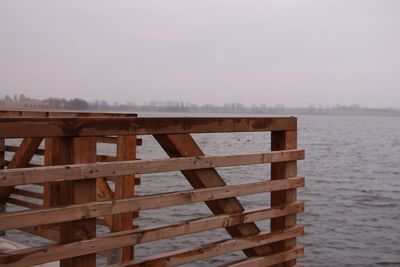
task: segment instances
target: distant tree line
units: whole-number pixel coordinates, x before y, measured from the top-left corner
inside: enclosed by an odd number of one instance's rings
[[[302,107],[296,108],[286,107],[282,104],[272,106],[268,106],[264,104],[258,105],[246,106],[241,103],[227,103],[223,105],[204,104],[202,105],[179,101],[153,101],[143,104],[137,104],[130,102],[123,104],[116,102],[112,103],[102,100],[98,100],[90,102],[79,98],[70,99],[60,98],[49,98],[41,100],[30,98],[22,94],[18,95],[11,96],[7,95],[0,99],[0,107],[6,107],[7,102],[22,102],[24,107],[60,109],[79,110],[114,111],[129,112],[173,112],[196,113],[226,113],[259,114],[331,114],[344,115],[348,114],[359,115],[400,115],[400,110],[388,108],[379,109],[373,108],[365,108],[358,105],[344,106],[346,105],[338,105],[331,107],[325,107],[321,105],[310,105],[307,107]],[[33,101],[35,105],[28,104]]]

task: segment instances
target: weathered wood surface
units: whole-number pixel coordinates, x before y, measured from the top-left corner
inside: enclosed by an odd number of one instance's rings
[[[240,261],[219,266],[220,267],[263,267],[272,266],[284,262],[292,261],[296,259],[304,256],[304,246],[298,245],[293,248],[283,252],[275,253],[271,255],[262,257],[253,257]],[[295,265],[292,267],[303,267],[300,265]]]
[[[16,212],[11,212],[0,214],[0,230],[12,229],[38,225],[63,222],[73,220],[77,220],[113,214],[125,213],[134,211],[160,208],[164,207],[208,201],[218,199],[224,199],[232,197],[255,194],[280,190],[302,187],[304,186],[304,177],[296,177],[283,180],[275,181],[265,181],[246,184],[234,185],[183,191],[150,195],[118,200],[86,203],[53,208]],[[82,180],[86,182],[94,180]]]
[[[237,251],[268,244],[272,242],[281,241],[290,238],[300,236],[304,234],[304,230],[303,226],[295,226],[295,227],[272,233],[268,231],[261,232],[255,235],[218,241],[193,248],[188,248],[151,256],[142,259],[115,265],[111,265],[110,267],[151,267],[164,266],[169,267],[176,266],[204,259],[222,255]]]
[[[109,118],[85,118],[81,117],[73,118],[25,118],[27,117],[3,118],[0,117],[0,138],[37,137],[51,137],[84,136],[122,135],[159,134],[188,133],[234,132],[275,131],[296,130],[297,126],[297,121],[295,117],[285,118],[260,118],[262,117],[248,118],[241,117],[235,118],[125,118],[121,117]]]
[[[188,220],[171,224],[147,228],[131,230],[107,234],[90,240],[85,240],[67,244],[56,244],[48,245],[12,252],[8,255],[0,255],[0,266],[26,266],[48,262],[66,257],[82,255],[130,245],[139,244],[185,235],[226,227],[248,223],[261,220],[269,219],[293,213],[304,212],[304,203],[298,202],[290,205],[266,209],[255,209],[237,213],[220,215]]]
[[[297,131],[280,131],[271,133],[271,150],[276,151],[290,149],[297,149]],[[297,175],[297,161],[287,161],[285,162],[277,162],[271,164],[271,180],[283,180]],[[291,189],[289,190],[279,191],[271,193],[271,206],[277,206],[295,202],[297,199],[297,193],[296,189]],[[292,214],[287,216],[271,219],[271,231],[278,231],[296,225],[296,214]],[[270,244],[273,250],[278,252],[293,248],[296,244],[296,238]],[[275,267],[287,267],[295,265],[297,261],[293,260],[278,265]]]
[[[279,151],[264,153],[235,155],[217,156],[202,156],[182,158],[172,158],[156,160],[119,161],[89,164],[78,164],[62,166],[57,166],[4,170],[0,170],[0,186],[7,186],[38,183],[87,179],[91,179],[101,177],[109,177],[136,174],[140,174],[173,171],[196,169],[205,169],[203,172],[210,172],[206,169],[212,168],[257,164],[286,161],[300,160],[304,158],[304,150],[288,150],[286,151]],[[203,171],[197,170],[198,174]]]

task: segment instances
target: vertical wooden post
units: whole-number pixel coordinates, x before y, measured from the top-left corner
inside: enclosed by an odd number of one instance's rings
[[[80,180],[65,182],[61,185],[61,200],[62,204],[77,204],[96,201],[96,179],[88,179],[86,180]],[[94,238],[96,235],[96,218],[90,218],[70,222],[62,223],[60,227],[60,238],[62,243],[66,243],[88,239]],[[96,137],[77,137],[72,139],[72,147],[71,154],[74,163],[89,163],[96,162]],[[59,265],[62,267],[96,267],[96,253],[87,255],[61,260]]]
[[[277,131],[275,132],[271,132],[271,150],[273,151],[291,149],[297,149],[297,131]],[[297,161],[292,161],[288,162],[271,163],[271,180],[279,180],[297,176]],[[271,205],[272,207],[295,202],[297,198],[297,193],[296,189],[292,189],[286,190],[271,192]],[[281,230],[296,225],[296,214],[294,214],[271,219],[271,231]],[[272,243],[271,246],[274,251],[279,252],[295,247],[296,243],[296,238],[292,238],[283,241]],[[295,260],[276,265],[277,266],[292,266],[296,264]]]
[[[136,147],[137,145],[136,136],[117,136],[117,160],[121,161],[126,160],[132,160],[136,159]],[[119,199],[128,198],[134,196],[135,179],[134,175],[125,176],[119,177],[115,179],[115,199]],[[111,231],[116,232],[124,230],[132,229],[133,225],[133,214],[131,211],[130,213],[118,214],[113,216],[113,221]],[[129,246],[121,249],[112,250],[108,258],[108,264],[118,263],[118,262],[131,260],[133,257],[133,246]]]
[[[72,156],[71,152],[72,140],[71,138],[45,138],[45,147],[44,160],[45,166],[63,165],[72,163]],[[44,195],[43,204],[45,208],[53,206],[58,206],[62,204],[61,197],[61,184],[57,182],[50,182],[44,184],[44,189],[43,193]]]

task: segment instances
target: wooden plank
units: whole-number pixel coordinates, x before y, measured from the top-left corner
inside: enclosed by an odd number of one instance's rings
[[[8,166],[9,169],[18,168],[23,168],[27,166],[41,143],[43,139],[44,138],[38,137],[36,138],[25,138],[20,145],[18,151],[16,151],[11,161]],[[0,187],[0,201],[3,201],[7,199],[11,193],[14,187],[15,186],[3,186],[5,187]]]
[[[267,209],[255,209],[237,213],[220,215],[188,220],[166,225],[125,231],[107,234],[94,239],[75,242],[67,244],[53,244],[11,252],[7,255],[0,255],[0,264],[12,266],[27,266],[49,262],[71,256],[78,256],[103,250],[108,250],[129,245],[146,243],[163,239],[185,235],[246,223],[252,222],[304,211],[304,204],[299,202],[291,205]]]
[[[166,134],[185,133],[237,132],[270,131],[296,130],[296,118],[292,117],[280,118],[263,118],[259,117],[249,118],[240,117],[234,118],[201,118],[197,117],[191,118],[125,118],[121,117],[111,118],[85,118],[81,117],[73,118],[23,118],[19,117],[9,118],[0,118],[0,138],[41,137],[91,136],[114,135]]]
[[[81,180],[66,182],[61,185],[61,197],[60,199],[64,205],[77,204],[86,205],[84,203],[96,201],[96,180],[90,179],[86,180]],[[64,222],[60,224],[60,243],[67,243],[90,239],[94,238],[96,235],[96,218],[81,216],[80,220]],[[72,154],[74,163],[96,162],[96,139],[93,137],[79,137],[73,139]],[[92,253],[76,257],[60,260],[60,267],[96,267],[96,253]]]
[[[284,230],[271,233],[268,231],[261,232],[255,235],[224,240],[206,244],[193,248],[188,248],[151,256],[138,260],[112,265],[109,267],[155,267],[162,266],[169,267],[176,266],[226,254],[241,250],[243,250],[258,246],[265,245],[274,242],[281,241],[286,239],[300,236],[304,234],[304,230],[303,226],[297,226]]]
[[[28,190],[16,188],[14,188],[12,192],[12,194],[28,197],[38,199],[43,200],[43,194],[41,193]]]
[[[297,131],[280,131],[271,133],[271,150],[276,151],[290,149],[297,149]],[[297,175],[297,161],[289,161],[287,162],[271,163],[271,180],[283,180]],[[271,206],[277,206],[292,203],[297,200],[297,193],[296,189],[291,189],[289,190],[284,190],[271,193]],[[271,231],[278,231],[296,225],[296,214],[292,214],[284,217],[276,218],[271,221]],[[274,251],[278,252],[290,249],[296,246],[296,238],[271,244]],[[276,267],[286,267],[295,265],[297,261],[293,260],[282,264],[276,265]]]
[[[125,213],[140,210],[154,209],[171,206],[187,204],[234,197],[288,189],[302,187],[304,186],[304,177],[297,177],[274,181],[264,181],[246,184],[235,185],[215,187],[166,193],[149,195],[111,201],[94,202],[64,206],[55,208],[41,209],[31,211],[11,212],[0,214],[0,230],[12,229],[38,225],[63,222],[73,220],[79,220],[85,218],[90,218],[113,214]],[[86,181],[96,181],[94,180],[83,180]]]
[[[272,266],[284,262],[291,261],[304,256],[304,247],[299,245],[298,245],[293,248],[282,252],[272,254],[272,255],[261,257],[255,257],[240,261],[228,264],[222,265],[218,267],[261,267]]]
[[[55,166],[36,168],[30,168],[10,170],[0,170],[0,186],[4,186],[63,181],[67,181],[85,179],[91,179],[101,177],[112,177],[126,175],[185,170],[198,169],[194,172],[197,177],[199,172],[203,176],[210,172],[210,168],[236,166],[286,161],[299,160],[304,159],[304,150],[289,150],[285,151],[279,151],[264,153],[217,156],[198,156],[182,158],[171,158],[156,160],[144,160],[122,161],[87,164],[79,164],[60,166]],[[208,178],[211,184],[207,187],[210,187],[216,179]],[[206,187],[200,184],[194,188]],[[215,185],[225,185],[220,182]],[[194,184],[196,179],[191,179]]]
[[[119,161],[130,160],[136,160],[136,136],[117,136],[117,158]],[[135,175],[124,175],[126,176],[116,177],[115,180],[115,199],[123,199],[130,198],[134,196],[135,179]],[[112,215],[113,221],[111,231],[115,232],[132,229],[133,227],[133,215],[132,211],[127,213]],[[110,255],[107,262],[109,264],[116,263],[133,259],[133,246],[128,246],[121,249],[111,251]]]
[[[197,144],[189,134],[171,134],[167,135],[156,135],[154,136],[159,143],[171,158],[184,157],[196,156],[199,158],[204,157],[204,154]],[[222,178],[214,168],[219,166],[215,164],[210,164],[207,169],[195,170],[182,170],[182,173],[189,182],[194,188],[208,188],[224,186],[226,185]],[[243,208],[239,201],[233,196],[230,198],[218,200],[207,201],[206,204],[211,211],[216,214],[239,212],[243,211]],[[260,231],[254,223],[248,223],[240,225],[226,228],[227,232],[233,237],[238,237],[252,235],[259,233]],[[270,252],[270,249],[266,246],[260,246],[260,247],[243,250],[248,257],[258,255],[263,255]],[[237,159],[232,166],[236,166],[240,165]],[[270,157],[268,156],[262,158],[265,159]],[[262,160],[264,164],[267,161]]]

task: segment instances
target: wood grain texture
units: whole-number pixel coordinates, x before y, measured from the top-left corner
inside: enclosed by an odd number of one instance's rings
[[[183,249],[146,257],[142,259],[115,265],[111,265],[110,267],[156,267],[160,266],[171,267],[193,262],[204,259],[218,256],[254,247],[268,244],[272,242],[275,242],[303,235],[304,231],[303,226],[296,226],[288,229],[274,232],[264,231],[254,235],[244,237],[228,239],[202,245],[198,247]]]
[[[62,205],[79,204],[96,201],[96,180],[92,179],[87,180],[82,180],[70,181],[62,183],[60,192]],[[79,220],[73,221],[69,220],[60,224],[60,242],[65,243],[74,242],[82,240],[91,239],[96,236],[96,219],[83,216]],[[77,138],[73,138],[71,151],[72,157],[74,163],[79,163],[96,162],[96,139],[93,137],[79,137]],[[64,259],[60,261],[60,267],[96,267],[96,254],[93,253],[75,257]]]
[[[65,244],[55,244],[36,247],[12,252],[8,255],[0,255],[0,265],[9,266],[27,266],[49,262],[54,260],[71,256],[77,256],[120,247],[129,245],[140,244],[185,235],[226,227],[277,217],[293,213],[304,212],[304,203],[298,202],[290,205],[267,209],[255,209],[237,213],[219,215],[182,221],[171,224],[124,231],[113,233],[103,235],[90,240],[86,240]]]
[[[271,150],[276,151],[290,149],[297,149],[297,131],[280,131],[271,133]],[[288,161],[286,162],[271,163],[271,180],[284,180],[290,177],[297,175],[297,161]],[[271,193],[271,206],[277,206],[292,203],[297,200],[297,193],[296,189],[291,189],[289,190],[284,190]],[[296,215],[294,214],[270,220],[271,222],[271,231],[278,231],[296,225]],[[291,239],[271,244],[271,247],[278,252],[290,249],[296,246],[296,238]],[[293,260],[275,266],[278,267],[286,267],[295,265],[297,261]]]
[[[304,150],[289,150],[285,151],[279,151],[263,153],[235,155],[213,156],[200,156],[162,159],[156,160],[140,160],[128,161],[106,162],[90,164],[78,164],[61,166],[41,167],[10,170],[0,170],[0,186],[18,185],[59,181],[66,181],[86,179],[92,179],[102,177],[112,177],[125,175],[150,173],[196,169],[195,173],[209,173],[211,168],[247,165],[286,161],[300,160],[304,158]],[[221,182],[215,184],[214,179],[209,178],[210,185],[224,185],[225,183]],[[191,179],[196,188],[206,187],[199,182],[199,187],[196,183],[196,179]]]
[[[171,158],[180,157],[190,157],[192,156],[203,157],[204,153],[189,134],[171,134],[167,135],[156,135],[154,136],[159,143]],[[194,189],[195,188],[209,188],[226,186],[225,182],[214,168],[218,166],[211,164],[206,169],[190,170],[193,168],[186,170],[182,170],[182,173]],[[209,209],[215,214],[239,212],[243,211],[243,208],[239,201],[234,196],[232,197],[218,200],[207,201],[205,202]],[[260,232],[257,226],[253,223],[248,223],[240,225],[226,228],[227,232],[233,237],[238,237],[256,234]],[[260,246],[260,247],[243,250],[247,256],[262,255],[269,253],[270,249],[266,246]],[[235,163],[236,167],[238,163],[237,160]]]
[[[132,212],[138,210],[142,210],[155,209],[165,207],[222,199],[228,199],[234,197],[288,189],[302,187],[304,186],[304,177],[296,177],[275,181],[264,181],[252,183],[236,185],[223,186],[166,193],[149,195],[110,201],[84,203],[64,206],[60,207],[34,210],[27,211],[11,212],[0,214],[0,230],[20,228],[31,226],[62,222],[87,218],[92,218],[106,215]],[[76,191],[86,196],[90,194],[87,193],[87,189],[82,186]],[[79,182],[87,182],[96,180],[84,180]],[[68,195],[63,195],[63,199],[68,199]],[[240,212],[244,209],[237,211],[236,212]]]
[[[87,117],[65,118],[46,118],[10,117],[0,117],[0,138],[39,137],[56,137],[79,136],[125,135],[156,134],[199,133],[224,132],[242,132],[296,130],[297,126],[295,117],[281,118],[263,118],[259,117],[249,118],[242,117],[234,118],[200,118],[196,117],[192,118],[129,118],[119,117],[111,118]]]

